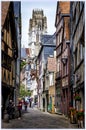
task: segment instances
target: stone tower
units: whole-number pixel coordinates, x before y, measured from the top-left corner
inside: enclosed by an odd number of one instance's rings
[[[32,15],[32,17],[29,21],[29,45],[28,43],[29,47],[30,49],[31,47],[31,55],[29,56],[33,57],[37,56],[39,52],[40,46],[40,37],[42,34],[46,34],[47,32],[47,20],[46,16],[44,16],[43,10],[42,10],[37,9],[33,10]]]

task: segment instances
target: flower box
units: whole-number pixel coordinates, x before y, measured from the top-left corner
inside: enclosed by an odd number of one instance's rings
[[[76,109],[72,107],[70,107],[69,110],[70,112],[72,112],[70,111],[75,112]]]
[[[69,113],[70,123],[76,123],[76,109],[72,107],[69,108]]]
[[[74,97],[75,100],[77,101],[81,101],[81,98],[79,94],[76,94]]]
[[[77,119],[80,120],[84,120],[84,110],[80,110],[82,111],[77,111]]]

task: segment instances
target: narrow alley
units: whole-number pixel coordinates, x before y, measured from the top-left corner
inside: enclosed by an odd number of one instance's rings
[[[21,0],[19,1],[0,1],[1,7],[1,128],[6,129],[14,129],[18,128],[21,129],[25,128],[32,129],[50,129],[65,129],[69,128],[72,129],[85,128],[85,1],[62,1],[54,0],[28,1]]]
[[[63,115],[51,114],[46,112],[42,112],[36,108],[28,108],[27,112],[23,112],[25,113],[23,114],[21,119],[20,120],[18,119],[14,119],[9,121],[9,123],[7,123],[3,122],[2,124],[2,128],[13,128],[11,129],[15,128],[13,129],[19,128],[23,128],[21,129],[26,128],[47,128],[45,129],[52,128],[57,128],[55,129],[60,128],[78,128],[76,124],[70,124],[69,120],[65,117]]]

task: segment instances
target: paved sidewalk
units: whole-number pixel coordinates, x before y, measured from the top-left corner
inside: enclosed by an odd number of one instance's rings
[[[64,115],[60,114],[55,113],[57,114],[52,114],[48,112],[43,112],[47,114],[48,114],[53,117],[59,117],[61,119],[68,121],[70,125],[70,128],[78,128],[78,124],[70,123],[69,119],[67,119],[69,118]]]

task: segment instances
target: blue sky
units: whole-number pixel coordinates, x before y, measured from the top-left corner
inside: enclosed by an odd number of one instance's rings
[[[21,11],[22,19],[22,45],[25,45],[23,46],[28,47],[28,35],[29,23],[29,19],[32,18],[32,10],[35,9],[42,9],[44,10],[44,14],[47,18],[47,22],[48,30],[47,28],[48,34],[53,34],[55,31],[55,20],[56,12],[57,0],[27,0],[29,1],[22,0],[21,3],[21,9],[22,13]]]

